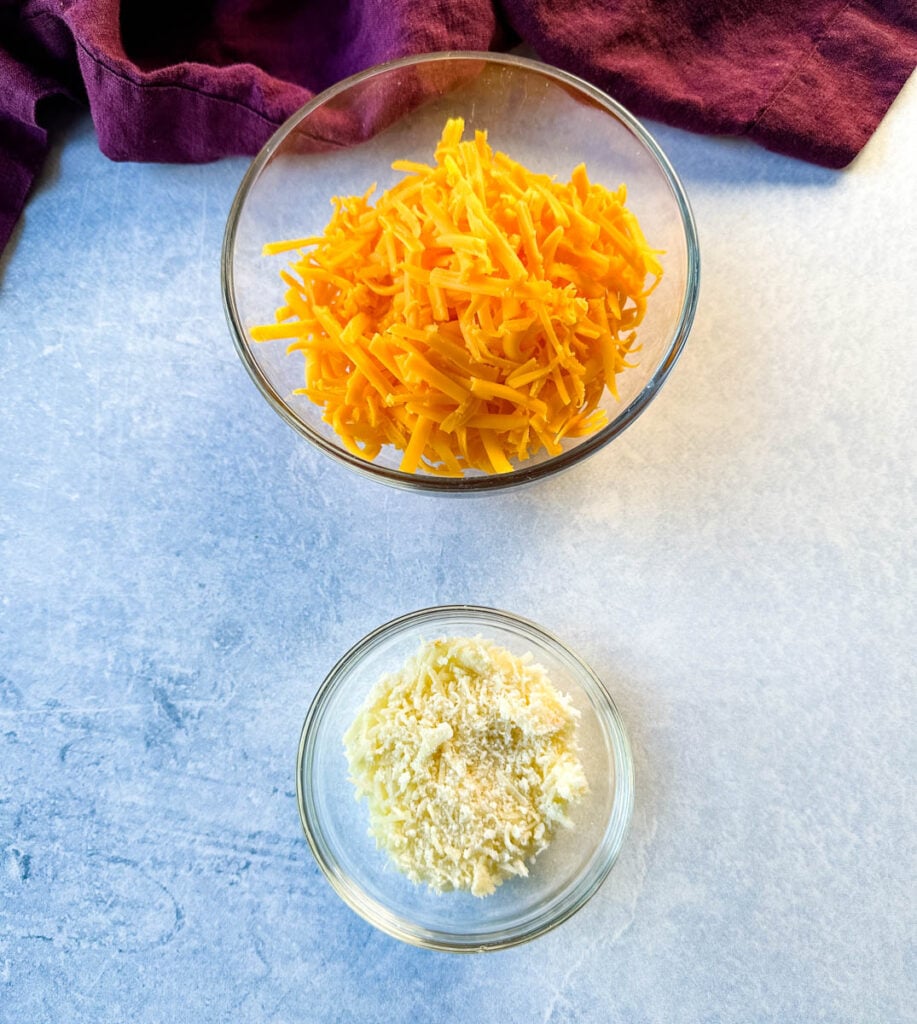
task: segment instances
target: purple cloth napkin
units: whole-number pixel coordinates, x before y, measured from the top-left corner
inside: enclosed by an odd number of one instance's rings
[[[524,41],[542,59],[594,82],[637,114],[700,132],[744,135],[776,151],[840,169],[857,156],[917,63],[917,4],[912,0],[473,0],[352,0],[335,4],[312,0],[0,0],[0,250],[6,244],[48,149],[47,106],[56,97],[87,103],[103,150],[112,159],[193,162],[255,152],[286,117],[317,92],[352,73],[397,56],[448,49],[502,49]]]

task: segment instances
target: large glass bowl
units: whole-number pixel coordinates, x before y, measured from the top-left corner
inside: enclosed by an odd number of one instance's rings
[[[356,470],[386,483],[433,492],[470,493],[527,483],[573,466],[612,441],[649,405],[675,363],[687,339],[696,308],[699,283],[699,255],[694,222],[685,192],[665,155],[646,129],[624,108],[595,87],[561,70],[519,56],[469,52],[450,52],[406,58],[360,73],[323,92],[290,118],[267,143],[245,174],[230,212],[222,252],[222,282],[225,310],[239,355],[261,393],[283,419],[320,450]],[[566,181],[577,164],[585,162],[590,179],[611,189],[627,184],[628,203],[653,248],[664,250],[662,282],[652,296],[638,334],[638,365],[618,375],[618,400],[606,392],[602,405],[608,413],[608,425],[591,436],[565,440],[562,454],[537,456],[515,465],[510,473],[470,472],[460,479],[399,471],[401,452],[384,449],[372,464],[347,451],[310,399],[293,394],[303,383],[303,355],[286,353],[286,341],[252,342],[250,327],[271,322],[282,295],[278,273],[286,264],[285,256],[262,256],[265,242],[320,235],[332,214],[331,197],[362,194],[374,183],[381,192],[403,177],[390,166],[395,159],[429,162],[447,117],[464,117],[467,138],[474,129],[486,129],[490,144],[535,171]]]
[[[301,735],[296,772],[298,802],[303,828],[317,861],[334,889],[353,910],[379,929],[403,941],[423,947],[459,952],[491,951],[528,941],[566,920],[591,898],[613,867],[628,828],[634,800],[634,773],[629,743],[616,706],[599,678],[562,642],[537,625],[509,613],[487,608],[463,605],[435,607],[411,613],[378,628],[357,643],[331,670],[310,706]],[[519,656],[529,651],[546,670],[555,688],[568,695],[581,716],[578,725],[579,753],[590,789],[585,798],[571,809],[573,829],[562,829],[530,867],[530,876],[503,882],[492,895],[480,898],[465,892],[438,893],[407,880],[368,834],[369,817],[365,801],[356,801],[342,739],[368,693],[384,673],[398,670],[423,641],[455,636],[483,637]]]

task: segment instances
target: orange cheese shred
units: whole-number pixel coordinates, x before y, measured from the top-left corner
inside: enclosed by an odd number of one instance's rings
[[[538,453],[558,454],[563,439],[593,433],[608,423],[599,403],[606,388],[617,398],[616,376],[630,366],[648,297],[663,273],[658,252],[650,248],[633,213],[626,208],[626,187],[611,191],[589,180],[584,164],[575,168],[567,185],[532,171],[489,146],[485,131],[464,142],[464,120],[448,119],[430,165],[401,159],[391,166],[405,177],[371,201],[375,186],[361,196],[333,198],[334,213],[322,235],[266,243],[264,255],[283,255],[292,262],[280,273],[285,289],[273,323],[251,327],[254,342],[285,341],[305,358],[305,386],[295,391],[316,403],[349,452],[372,462],[388,445],[402,451],[400,470],[459,477],[469,472],[505,473]]]

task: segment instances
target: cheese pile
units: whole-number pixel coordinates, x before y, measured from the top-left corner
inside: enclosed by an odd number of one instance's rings
[[[592,433],[608,423],[599,403],[606,388],[616,397],[616,377],[631,361],[648,296],[663,271],[626,202],[624,185],[614,192],[590,181],[583,164],[575,168],[568,184],[534,172],[489,146],[485,131],[463,142],[464,120],[448,120],[430,165],[404,160],[391,165],[405,176],[371,203],[372,187],[364,196],[335,197],[333,215],[322,235],[266,244],[264,254],[295,253],[289,268],[280,272],[286,290],[274,323],[251,327],[255,342],[287,339],[305,358],[305,386],[296,391],[323,408],[323,417],[352,453],[371,462],[386,445],[402,451],[400,470],[461,477],[468,469],[501,474],[539,452],[560,453],[564,439]]]
[[[343,738],[356,795],[368,801],[370,833],[409,879],[440,892],[461,889],[481,897],[491,894],[506,878],[528,875],[528,863],[547,846],[559,827],[570,827],[568,808],[582,798],[589,787],[574,744],[577,713],[566,696],[556,692],[542,667],[533,663],[530,655],[518,657],[482,638],[449,638],[424,643],[398,672],[384,676],[376,685]]]

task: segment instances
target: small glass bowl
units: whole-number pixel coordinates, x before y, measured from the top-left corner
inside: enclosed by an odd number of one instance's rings
[[[665,155],[646,129],[620,105],[593,86],[561,70],[518,56],[475,52],[448,52],[410,57],[367,70],[326,90],[293,115],[270,139],[247,171],[230,210],[222,251],[222,287],[225,310],[238,353],[262,395],[281,417],[313,445],[351,468],[385,483],[421,491],[467,494],[532,482],[573,466],[614,439],[648,406],[678,359],[692,325],[699,291],[699,253],[694,221],[685,192]],[[271,323],[282,296],[279,274],[291,254],[263,257],[263,244],[282,239],[321,235],[330,217],[332,196],[363,194],[374,182],[381,193],[402,177],[390,168],[393,160],[408,159],[429,163],[447,117],[463,116],[468,138],[475,129],[487,130],[490,144],[533,170],[568,181],[575,166],[584,161],[591,179],[611,189],[627,184],[629,204],[652,247],[663,250],[664,277],[652,295],[638,334],[638,365],[618,375],[619,400],[606,393],[601,404],[610,422],[595,435],[565,440],[560,455],[537,455],[498,475],[472,471],[460,478],[401,472],[401,453],[388,447],[371,463],[349,452],[322,418],[322,409],[293,391],[303,385],[302,354],[287,355],[285,341],[254,343],[249,334],[252,325]]]
[[[616,706],[598,677],[559,640],[535,624],[510,613],[483,607],[457,605],[427,608],[393,620],[365,636],[334,666],[314,697],[303,726],[297,760],[297,797],[303,829],[318,863],[338,895],[368,922],[397,939],[422,947],[457,952],[491,951],[525,942],[560,924],[584,905],[597,890],[617,860],[630,820],[634,797],[634,769],[628,740]],[[376,846],[369,832],[366,802],[356,800],[342,739],[368,693],[384,673],[398,670],[423,641],[456,636],[485,638],[519,656],[529,651],[559,691],[567,694],[580,713],[577,737],[590,791],[571,811],[573,829],[562,829],[530,866],[529,877],[507,880],[491,895],[480,899],[466,892],[438,893],[408,880]]]

